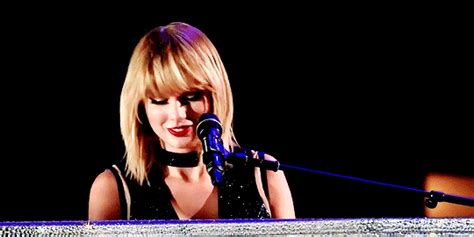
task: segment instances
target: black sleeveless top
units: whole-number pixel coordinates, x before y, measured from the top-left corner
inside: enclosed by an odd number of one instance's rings
[[[120,169],[120,174],[115,168],[111,168],[116,178],[119,189],[121,205],[122,219],[127,219],[127,207],[125,195],[121,177],[123,177],[128,187],[131,201],[130,210],[130,219],[179,219],[171,203],[172,196],[169,188],[162,177],[162,173],[157,163],[153,165],[148,175],[148,183],[146,182],[141,186],[135,181],[125,176],[124,162],[120,162],[116,166]],[[222,185],[218,187],[218,218],[270,218],[269,212],[265,206],[256,186],[255,175],[255,168],[250,166],[234,166],[226,169]]]

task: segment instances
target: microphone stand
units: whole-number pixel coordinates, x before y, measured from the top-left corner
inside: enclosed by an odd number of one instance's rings
[[[278,171],[279,170],[296,170],[320,174],[341,178],[351,180],[360,181],[366,183],[401,189],[422,194],[425,198],[424,203],[427,208],[435,208],[439,202],[446,202],[469,206],[474,206],[474,198],[447,194],[435,190],[427,191],[404,186],[381,182],[344,175],[322,171],[282,164],[277,161],[271,161],[262,159],[258,159],[251,157],[244,152],[238,152],[234,153],[227,153],[224,159],[232,164],[256,167],[259,167],[266,170]]]

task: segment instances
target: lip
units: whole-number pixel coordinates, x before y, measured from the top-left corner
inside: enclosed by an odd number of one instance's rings
[[[174,136],[178,137],[182,137],[187,135],[191,130],[191,126],[182,126],[184,127],[169,128],[166,130],[170,131],[168,132]]]

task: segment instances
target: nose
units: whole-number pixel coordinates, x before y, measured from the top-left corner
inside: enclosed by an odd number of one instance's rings
[[[172,102],[170,102],[170,108],[169,115],[170,119],[178,120],[181,119],[186,118],[186,108],[187,106],[179,101],[180,100],[175,100]]]

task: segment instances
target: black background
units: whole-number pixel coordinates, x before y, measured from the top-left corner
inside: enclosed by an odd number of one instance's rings
[[[141,36],[154,27],[174,21],[184,21],[197,27],[207,34],[219,51],[228,71],[234,93],[235,107],[235,132],[242,146],[267,151],[285,164],[395,184],[422,190],[424,177],[429,171],[474,176],[466,162],[473,157],[472,146],[472,69],[469,34],[462,26],[466,19],[448,9],[372,6],[294,6],[225,6],[215,5],[219,10],[202,11],[192,6],[184,11],[184,4],[174,6],[122,5],[120,11],[114,6],[29,6],[2,10],[2,102],[2,143],[0,220],[86,220],[89,187],[95,176],[111,163],[122,157],[123,147],[119,129],[119,94],[133,48]],[[420,194],[297,170],[287,170],[286,174],[294,197],[297,217],[305,218],[354,217],[411,217],[423,215],[423,200]]]

